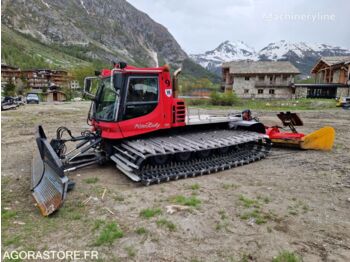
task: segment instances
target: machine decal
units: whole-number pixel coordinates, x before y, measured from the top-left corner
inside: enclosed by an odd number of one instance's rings
[[[158,123],[148,122],[143,124],[141,123],[135,124],[135,128],[139,129],[150,128],[159,128],[160,124]]]
[[[171,97],[172,95],[172,89],[165,89],[165,93],[167,97]]]

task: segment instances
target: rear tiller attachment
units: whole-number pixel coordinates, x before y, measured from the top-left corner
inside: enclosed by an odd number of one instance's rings
[[[327,126],[306,135],[302,133],[297,132],[295,126],[302,126],[303,122],[296,113],[286,112],[287,113],[282,112],[276,115],[281,121],[284,127],[289,127],[292,132],[280,132],[281,127],[276,126],[270,127],[266,127],[266,133],[269,137],[274,145],[278,146],[287,147],[291,147],[303,149],[325,150],[326,151],[332,149],[335,137],[335,131],[333,127]]]

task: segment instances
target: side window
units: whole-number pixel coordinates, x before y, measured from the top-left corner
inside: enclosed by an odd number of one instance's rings
[[[124,115],[123,119],[125,120],[134,118],[142,116],[148,114],[153,111],[156,107],[158,103],[159,88],[158,87],[158,77],[152,77],[130,77],[128,82],[126,99],[126,103]]]
[[[157,102],[158,100],[158,78],[156,77],[138,78],[131,78],[133,77],[129,78],[128,87],[127,102]]]

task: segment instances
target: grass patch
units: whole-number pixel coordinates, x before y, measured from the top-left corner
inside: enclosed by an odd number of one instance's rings
[[[292,252],[287,251],[283,251],[279,253],[279,255],[272,259],[272,262],[300,262],[302,261],[300,257]]]
[[[243,213],[240,217],[243,220],[254,219],[255,223],[259,225],[267,222],[267,220],[272,218],[270,214],[263,213],[259,210],[258,209],[254,209],[254,210]]]
[[[310,209],[308,205],[302,201],[301,200],[293,199],[294,203],[293,204],[288,206],[288,213],[291,215],[298,215],[299,213],[300,212],[305,213],[309,211]]]
[[[226,183],[222,185],[222,188],[226,190],[231,189],[236,189],[240,186],[234,184]]]
[[[139,235],[143,235],[148,233],[148,230],[143,227],[140,227],[136,229],[135,232]]]
[[[170,231],[176,231],[176,225],[172,222],[168,220],[164,219],[159,219],[156,223],[158,226],[167,228]]]
[[[190,188],[192,190],[198,190],[200,187],[200,185],[196,183],[196,184],[191,185]]]
[[[3,237],[2,242],[3,240],[3,245],[6,246],[14,245],[15,246],[19,246],[21,241],[21,237],[19,236],[14,236],[16,237],[8,238]]]
[[[87,178],[83,180],[85,183],[90,184],[94,184],[98,182],[100,180],[96,177],[91,177],[93,178]]]
[[[201,202],[198,198],[194,197],[196,196],[186,197],[182,195],[178,195],[170,198],[170,201],[173,203],[194,207],[198,207],[201,203]]]
[[[136,252],[134,248],[132,246],[128,246],[124,248],[128,255],[128,257],[132,258],[136,256]]]
[[[111,223],[107,224],[100,233],[100,234],[95,244],[96,246],[100,246],[106,244],[107,244],[111,245],[116,239],[121,238],[125,235],[118,225],[114,222]]]
[[[1,217],[2,227],[5,228],[9,227],[10,222],[11,224],[11,219],[17,216],[17,212],[12,210],[4,210],[4,208],[1,212]]]
[[[304,98],[298,99],[282,99],[284,100],[276,99],[243,99],[239,98],[234,101],[233,106],[224,106],[212,105],[208,99],[207,103],[203,103],[199,105],[191,105],[191,107],[207,109],[230,109],[228,110],[236,109],[241,110],[247,108],[254,110],[284,111],[303,110],[331,109],[336,109],[335,105],[336,103],[334,99],[309,99]]]
[[[271,199],[267,196],[258,196],[257,199],[265,203],[266,204],[270,203],[271,201]]]
[[[228,231],[228,225],[229,227],[228,221],[224,220],[222,221],[218,221],[215,226],[215,230],[220,231],[222,229],[226,229],[224,230]]]
[[[254,199],[250,199],[242,195],[240,195],[239,199],[246,208],[254,207],[256,208],[260,207],[260,203],[256,200]]]
[[[140,217],[146,218],[148,219],[161,214],[162,212],[160,208],[146,208],[148,209],[144,209],[140,211]]]
[[[217,213],[219,213],[221,220],[224,220],[228,218],[226,214],[225,210],[221,210]]]
[[[298,215],[298,211],[294,209],[289,209],[288,212],[290,215]]]
[[[16,216],[17,215],[16,211],[10,210],[2,210],[1,212],[1,216],[2,220],[10,219]]]
[[[62,218],[72,220],[80,220],[82,217],[84,213],[84,206],[82,203],[72,202],[66,202],[65,206],[57,212],[57,216],[54,217],[57,218]]]
[[[113,194],[113,199],[117,201],[122,202],[125,200],[124,196],[123,196],[119,194]]]
[[[94,222],[93,229],[91,230],[95,231],[101,228],[101,226],[105,224],[105,221],[104,221],[100,219],[96,220]]]

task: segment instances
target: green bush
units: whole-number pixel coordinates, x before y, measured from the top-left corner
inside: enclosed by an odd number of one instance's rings
[[[235,95],[232,92],[228,93],[223,93],[213,92],[210,97],[210,104],[213,105],[226,106],[230,106],[234,105],[237,101],[237,99]]]
[[[11,79],[5,86],[4,89],[4,96],[15,96],[15,91],[16,87],[14,83],[13,83]]]
[[[236,100],[237,100],[233,92],[228,92],[230,93],[224,93],[222,97],[222,105],[233,106],[231,105],[235,104]]]
[[[208,104],[208,100],[204,99],[186,99],[186,101],[187,105],[194,106],[206,105]]]
[[[62,88],[64,89],[62,90],[66,96],[66,101],[70,101],[73,97],[73,90],[71,88],[65,87],[66,88]]]
[[[210,104],[215,105],[220,105],[220,94],[217,92],[212,92],[210,96]]]

